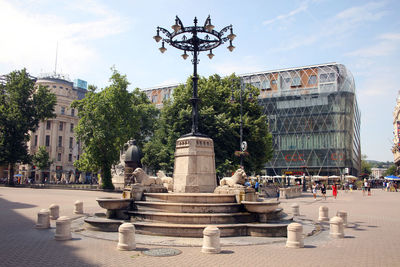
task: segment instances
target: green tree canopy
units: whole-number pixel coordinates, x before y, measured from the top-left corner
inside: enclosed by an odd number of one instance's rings
[[[81,100],[72,102],[72,106],[78,110],[79,122],[76,128],[76,134],[78,138],[83,144],[84,151],[79,160],[74,163],[77,168],[81,170],[95,172],[101,170],[102,176],[102,188],[107,189],[112,189],[113,185],[111,181],[111,168],[119,159],[119,155],[124,143],[132,138],[136,139],[139,146],[143,146],[147,136],[154,131],[154,122],[157,115],[158,111],[149,101],[144,93],[136,89],[130,94],[127,89],[129,83],[125,75],[121,75],[114,68],[110,80],[111,84],[97,93],[95,88],[91,87],[85,98]]]
[[[30,77],[25,68],[19,71],[14,71],[5,76],[5,84],[0,84],[0,164],[8,164],[8,184],[13,186],[14,165],[19,162],[24,163],[29,163],[31,159],[28,153],[27,143],[30,138],[29,131],[35,131],[38,127],[40,121],[50,118],[55,117],[54,110],[56,102],[56,97],[47,87],[39,86],[35,87],[35,80]]]
[[[397,169],[396,165],[392,165],[385,171],[384,176],[395,175],[396,175],[396,171]]]
[[[366,161],[367,157],[366,155],[362,155],[361,158],[362,158],[361,163],[361,175],[364,176],[369,176],[371,173],[371,165],[367,160]]]
[[[198,93],[201,100],[199,107],[199,131],[213,139],[217,172],[217,176],[222,176],[228,171],[232,171],[239,166],[239,158],[234,155],[236,151],[240,151],[240,111],[239,94],[240,80],[234,75],[224,78],[214,75],[207,78],[200,78],[198,84]],[[160,117],[157,123],[157,128],[152,139],[144,148],[143,164],[151,167],[156,170],[161,169],[171,172],[173,170],[175,145],[177,138],[191,131],[191,108],[190,99],[192,95],[192,79],[188,78],[186,86],[181,84],[174,91],[172,100],[165,101]],[[272,155],[272,137],[268,130],[266,118],[257,102],[248,100],[250,92],[255,100],[259,94],[259,90],[252,86],[249,90],[245,90],[243,97],[243,140],[247,141],[249,156],[245,157],[244,164],[247,171],[259,172]],[[231,103],[232,87],[234,90],[235,103]]]
[[[49,154],[47,151],[45,146],[40,146],[37,152],[33,155],[32,160],[32,162],[36,167],[42,171],[48,169],[52,163],[53,162],[50,158]]]

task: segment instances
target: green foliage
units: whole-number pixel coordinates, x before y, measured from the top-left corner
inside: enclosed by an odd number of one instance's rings
[[[384,176],[395,175],[396,175],[396,171],[397,169],[396,165],[392,165],[385,171]]]
[[[48,88],[41,86],[35,87],[35,81],[31,79],[26,69],[18,71],[14,71],[6,75],[6,84],[0,84],[0,164],[9,164],[9,185],[13,184],[13,175],[14,171],[13,167],[15,163],[29,163],[31,159],[26,144],[30,137],[29,131],[35,131],[38,127],[40,121],[50,118],[55,117],[54,110],[56,102],[56,97]]]
[[[51,160],[50,159],[49,153],[47,151],[45,146],[40,146],[37,152],[33,155],[32,160],[33,164],[41,170],[44,170],[49,168],[53,161]]]
[[[121,75],[113,68],[113,73],[110,79],[111,84],[99,92],[96,92],[95,88],[91,87],[84,99],[78,101],[74,101],[71,106],[77,109],[80,120],[76,128],[76,134],[78,138],[84,145],[84,151],[79,160],[73,164],[80,170],[95,172],[101,170],[103,183],[101,188],[108,189],[114,188],[111,181],[111,166],[119,160],[120,151],[124,143],[130,139],[136,139],[139,146],[143,146],[146,139],[154,130],[154,119],[158,114],[157,109],[151,105],[144,93],[136,89],[130,94],[127,89],[129,83],[125,75]]]
[[[367,157],[366,155],[362,155],[361,158],[362,158],[361,163],[361,174],[365,176],[367,176],[371,174],[371,165],[367,160],[366,162]]]
[[[230,103],[232,88],[239,89],[241,83],[234,75],[225,78],[215,75],[208,78],[200,78],[198,84],[198,93],[201,100],[199,107],[199,131],[213,139],[217,173],[220,177],[236,169],[239,164],[239,158],[234,156],[234,152],[240,149],[240,107],[239,98],[240,90],[235,90],[234,94],[236,102]],[[191,131],[191,109],[190,99],[192,95],[192,79],[188,79],[186,86],[182,85],[174,89],[173,100],[165,101],[164,106],[157,124],[157,129],[151,141],[144,148],[143,164],[156,169],[163,169],[170,173],[173,169],[175,142],[179,137]],[[244,163],[247,171],[257,172],[261,170],[264,163],[268,161],[272,155],[272,135],[269,133],[265,115],[262,115],[262,110],[256,101],[247,100],[251,91],[255,99],[259,93],[257,88],[251,86],[250,93],[247,89],[243,95],[243,138],[247,141],[249,156],[245,158]]]

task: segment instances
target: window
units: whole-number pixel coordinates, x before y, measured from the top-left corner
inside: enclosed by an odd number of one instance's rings
[[[59,136],[58,139],[58,147],[62,147],[62,136]]]
[[[308,80],[308,84],[311,85],[313,85],[317,83],[317,76],[315,75],[311,75]]]
[[[152,103],[157,103],[157,100],[158,96],[157,95],[153,95],[152,98]]]
[[[73,109],[71,109],[71,116],[74,117],[75,115],[75,110]]]
[[[46,147],[49,147],[50,145],[50,136],[48,135],[46,135],[45,143]]]
[[[70,137],[69,142],[69,148],[73,148],[73,137]]]
[[[261,89],[270,89],[271,88],[270,83],[271,82],[267,79],[263,81],[261,85]]]
[[[69,162],[72,162],[72,154],[69,154],[68,159]]]
[[[63,122],[59,122],[59,131],[62,131],[63,129]]]
[[[70,132],[73,133],[74,125],[72,122],[70,125]]]
[[[321,83],[326,82],[331,82],[335,81],[335,73],[324,73],[320,75],[320,81]]]
[[[61,107],[61,115],[64,115],[65,113],[65,107]]]
[[[51,123],[52,122],[48,121],[46,123],[46,130],[50,130],[51,128]]]
[[[37,146],[38,137],[36,134],[34,137],[34,146]]]
[[[57,161],[61,161],[61,153],[58,153],[57,157]]]
[[[291,87],[300,87],[301,85],[301,80],[299,76],[294,76],[296,77],[293,77],[291,85]]]
[[[277,84],[277,80],[273,79],[275,80],[271,80],[271,85],[276,85]]]

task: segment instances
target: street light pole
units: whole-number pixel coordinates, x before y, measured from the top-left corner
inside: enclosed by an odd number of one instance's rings
[[[193,94],[190,100],[192,105],[192,126],[191,133],[184,135],[185,136],[206,136],[198,132],[198,123],[199,117],[198,108],[198,104],[200,100],[198,96],[198,81],[197,66],[199,62],[198,56],[201,51],[211,51],[207,55],[211,60],[214,55],[211,50],[228,41],[229,41],[228,51],[232,52],[235,48],[232,44],[233,39],[237,36],[233,33],[233,29],[232,25],[226,26],[219,32],[214,29],[214,25],[212,25],[210,16],[208,16],[203,26],[197,26],[198,21],[196,17],[194,19],[194,26],[185,27],[180,19],[176,15],[175,23],[172,27],[173,33],[161,27],[157,27],[157,34],[153,37],[156,42],[162,41],[162,46],[158,49],[163,53],[167,50],[164,46],[164,42],[176,48],[184,51],[182,57],[186,60],[188,56],[187,51],[192,52],[193,56],[192,62],[193,64]],[[230,34],[226,36],[223,35],[230,29]],[[159,35],[161,31],[165,36],[164,38]]]

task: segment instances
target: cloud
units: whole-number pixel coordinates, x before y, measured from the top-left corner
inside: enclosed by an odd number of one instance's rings
[[[127,25],[127,20],[115,14],[108,8],[92,1],[70,1],[65,5],[57,4],[61,14],[55,14],[51,12],[31,12],[28,5],[20,5],[14,2],[0,1],[0,25],[10,25],[7,27],[2,27],[2,36],[7,36],[7,41],[0,43],[0,64],[13,68],[18,68],[27,67],[30,72],[41,72],[43,68],[47,71],[52,70],[54,66],[56,48],[57,42],[59,48],[58,59],[59,65],[58,69],[62,69],[67,71],[71,74],[77,74],[87,71],[100,57],[96,50],[91,46],[90,42],[112,35],[118,34],[124,31]],[[72,18],[68,15],[67,9],[73,12],[84,12],[78,21],[72,22]],[[43,10],[40,5],[47,5],[37,0],[35,4],[35,10]]]
[[[212,65],[211,67],[214,71],[214,72],[219,74],[223,76],[227,76],[232,74],[233,73],[239,74],[255,72],[259,71],[264,68],[258,64],[257,59],[258,58],[256,58],[252,56],[248,56],[237,62],[229,62],[225,61],[224,63],[217,63]]]
[[[309,0],[302,2],[299,7],[285,14],[279,15],[276,17],[272,19],[263,21],[263,25],[268,25],[274,23],[278,21],[285,20],[294,16],[299,13],[306,11],[308,8]]]
[[[376,39],[380,40],[378,42],[372,45],[362,48],[356,50],[345,54],[346,56],[361,57],[367,58],[372,57],[376,57],[387,56],[391,55],[399,49],[400,41],[400,33],[386,33],[381,35],[376,38]]]

